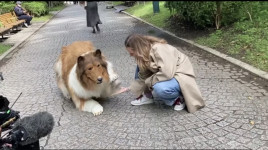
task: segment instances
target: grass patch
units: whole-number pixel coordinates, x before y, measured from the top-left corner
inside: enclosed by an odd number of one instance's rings
[[[5,45],[0,43],[0,55],[1,55],[9,49],[11,48],[11,45]]]
[[[267,2],[263,3],[256,3],[253,8],[256,9],[252,14],[252,22],[248,19],[241,19],[225,29],[222,29],[211,34],[207,37],[202,37],[196,40],[197,43],[211,47],[224,52],[231,56],[243,61],[256,67],[264,71],[268,72],[268,20],[267,15],[268,17],[268,10],[267,12],[268,7]]]
[[[226,53],[234,57],[252,65],[264,71],[268,72],[268,19],[263,18],[258,21],[253,22],[249,21],[237,22],[233,26],[223,30],[219,30],[209,35],[209,37],[202,37],[197,39],[196,42],[200,44],[208,46],[219,50],[222,49]]]
[[[44,16],[39,17],[35,17],[31,20],[34,22],[44,22],[49,20],[54,16],[52,15],[54,14],[50,13],[49,14]],[[61,6],[54,7],[49,9],[50,12],[52,11],[59,11],[65,8],[66,6],[65,5],[61,5]]]
[[[113,6],[115,6],[120,5],[125,3],[122,1],[113,1],[108,3],[113,4]]]
[[[44,16],[38,17],[33,17],[32,21],[35,22],[43,22],[47,21],[52,18],[53,14],[49,13],[49,14]]]
[[[65,5],[60,5],[62,6],[58,6],[50,8],[49,11],[59,11],[65,8],[67,6]]]
[[[153,12],[153,6],[152,1],[148,1],[150,2],[142,3],[137,3],[132,7],[126,10],[126,12],[142,19],[150,23],[162,28],[165,27],[167,19],[170,17],[170,12],[167,7],[166,9],[164,6],[165,2],[160,0],[159,5],[160,12],[155,14]]]

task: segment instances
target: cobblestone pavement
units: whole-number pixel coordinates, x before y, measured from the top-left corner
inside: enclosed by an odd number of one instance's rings
[[[21,116],[31,115],[39,111],[47,111],[53,114],[55,121],[55,127],[50,135],[40,140],[40,145],[46,149],[93,149],[100,148],[110,149],[115,148],[134,149],[206,149],[210,148],[217,149],[227,148],[260,149],[268,149],[268,95],[267,82],[223,60],[194,47],[181,42],[166,34],[150,26],[123,14],[117,13],[112,9],[105,9],[106,4],[100,3],[99,8],[100,16],[103,23],[100,27],[102,33],[96,34],[91,34],[92,29],[86,27],[86,16],[83,7],[76,5],[71,5],[56,15],[54,19],[41,28],[38,32],[28,39],[26,43],[17,51],[10,54],[0,66],[0,70],[4,75],[5,80],[0,83],[0,93],[8,97],[12,104],[21,92],[23,93],[12,108],[21,112]],[[197,78],[197,82],[200,88],[206,103],[206,107],[195,113],[191,114],[184,110],[179,112],[158,102],[149,105],[139,106],[131,106],[130,102],[134,97],[128,92],[114,97],[100,103],[105,107],[102,115],[96,116],[86,112],[79,112],[71,101],[63,98],[56,84],[53,67],[62,47],[79,40],[90,40],[94,42],[96,47],[101,49],[114,65],[123,82],[123,86],[128,86],[134,77],[135,64],[134,59],[129,56],[123,45],[124,39],[133,32],[153,35],[165,38],[172,45],[183,48],[183,52],[189,56],[193,64]]]

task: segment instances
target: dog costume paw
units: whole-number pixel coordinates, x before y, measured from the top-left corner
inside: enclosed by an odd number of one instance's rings
[[[100,105],[96,105],[92,110],[93,115],[96,116],[102,114],[103,110],[103,107]]]
[[[116,81],[119,77],[117,74],[113,74],[111,75],[110,76],[110,82],[112,82]]]

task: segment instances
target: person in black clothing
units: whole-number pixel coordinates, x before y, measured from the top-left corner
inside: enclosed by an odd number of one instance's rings
[[[14,11],[19,20],[23,20],[22,19],[26,20],[26,23],[24,23],[25,27],[28,27],[30,24],[31,19],[32,21],[32,16],[28,14],[26,10],[25,10],[21,7],[21,3],[22,2],[18,1],[17,0],[16,5],[14,9]]]
[[[86,11],[87,25],[87,27],[91,27],[93,28],[93,32],[91,33],[96,33],[96,31],[97,30],[98,31],[100,31],[100,29],[98,25],[98,24],[102,24],[102,23],[99,17],[98,10],[98,5],[97,1],[87,1],[87,3],[85,7]],[[96,28],[96,30],[95,30],[95,26]]]

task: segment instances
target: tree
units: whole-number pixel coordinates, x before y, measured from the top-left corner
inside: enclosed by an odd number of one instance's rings
[[[220,28],[221,22],[221,2],[220,1],[216,1],[216,14],[215,21],[216,29],[218,30]]]

